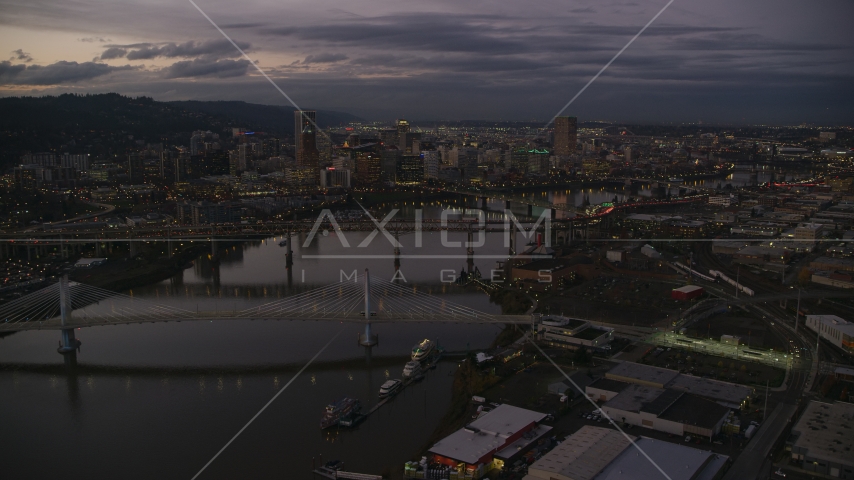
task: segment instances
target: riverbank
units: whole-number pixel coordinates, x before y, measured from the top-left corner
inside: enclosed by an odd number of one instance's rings
[[[107,263],[101,266],[73,271],[70,276],[71,280],[114,291],[123,291],[156,283],[168,279],[192,265],[193,261],[209,249],[208,245],[190,245],[179,252],[175,253],[171,258],[159,256],[152,252],[144,252],[133,258],[108,258]]]

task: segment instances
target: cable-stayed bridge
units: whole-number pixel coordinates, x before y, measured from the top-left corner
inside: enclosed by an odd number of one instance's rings
[[[177,321],[242,320],[291,320],[369,323],[406,322],[502,323],[531,323],[531,315],[496,315],[486,313],[419,291],[417,287],[403,285],[383,279],[369,280],[366,271],[350,279],[244,309],[191,310],[168,304],[168,298],[155,300],[111,291],[77,282],[68,282],[66,277],[57,283],[0,306],[0,332],[35,330],[65,330],[96,326]],[[370,316],[366,318],[365,311],[370,311]]]

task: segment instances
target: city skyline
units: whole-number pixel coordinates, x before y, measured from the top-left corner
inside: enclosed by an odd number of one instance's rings
[[[478,2],[462,5],[426,4],[415,7],[372,1],[353,13],[331,4],[244,5],[238,13],[221,2],[198,3],[301,107],[344,111],[369,120],[411,119],[548,121],[666,2],[628,3],[624,2],[560,4],[547,1],[522,8]],[[582,119],[637,123],[698,122],[717,124],[837,124],[851,122],[852,34],[844,28],[852,4],[840,1],[823,10],[793,2],[726,3],[710,6],[682,0],[668,8],[564,114]],[[4,0],[4,32],[0,34],[8,59],[0,62],[0,96],[109,92],[150,96],[158,100],[223,99],[282,105],[287,103],[188,2],[156,6],[132,2],[107,7],[94,4],[43,5]]]

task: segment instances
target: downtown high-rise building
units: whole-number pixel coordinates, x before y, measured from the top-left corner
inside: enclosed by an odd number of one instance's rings
[[[317,141],[316,112],[308,110],[298,110],[294,112],[295,116],[295,153],[297,165],[306,171],[310,170],[315,179],[314,184],[318,184],[320,180],[320,153],[317,147]]]
[[[554,155],[559,156],[569,156],[576,154],[577,134],[577,117],[556,117],[554,131]]]
[[[301,151],[303,147],[303,142],[306,137],[302,136],[305,134],[310,134],[312,139],[316,141],[316,111],[310,110],[296,110],[294,113],[294,134],[295,156],[299,161],[300,150]]]

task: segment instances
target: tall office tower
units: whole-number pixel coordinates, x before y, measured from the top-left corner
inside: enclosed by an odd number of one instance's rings
[[[295,158],[299,159],[300,151],[302,147],[303,137],[303,133],[311,133],[313,137],[312,140],[316,142],[316,111],[310,110],[296,110],[294,113],[294,125],[295,131],[294,136],[295,154]]]
[[[246,144],[238,144],[238,152],[237,171],[240,172],[246,171],[248,168],[247,150],[248,148]]]
[[[386,148],[380,152],[381,160],[381,177],[383,182],[388,183],[394,183],[397,179],[397,165],[402,157],[402,151],[392,145],[391,147]]]
[[[569,156],[576,154],[577,132],[577,117],[555,117],[554,140],[554,154],[558,156]]]
[[[316,136],[316,140],[315,144],[319,153],[319,165],[324,166],[329,166],[332,161],[332,143],[330,137],[321,133],[321,134]]]
[[[190,155],[199,155],[204,147],[203,140],[203,133],[199,131],[193,133],[190,140]]]
[[[356,179],[359,184],[363,186],[377,186],[381,184],[382,174],[381,155],[377,153],[369,151],[360,151],[356,153]]]
[[[404,119],[398,119],[396,122],[397,128],[397,132],[399,136],[406,133],[410,132],[410,125],[408,121]]]
[[[303,133],[301,136],[302,149],[298,155],[297,163],[299,167],[310,170],[315,180],[314,185],[319,184],[320,178],[320,153],[316,146],[316,136],[312,133]]]
[[[424,164],[424,179],[434,179],[438,178],[440,158],[439,152],[434,149],[420,151],[420,155],[422,156]]]

